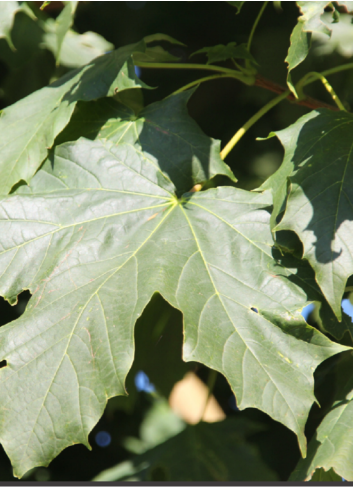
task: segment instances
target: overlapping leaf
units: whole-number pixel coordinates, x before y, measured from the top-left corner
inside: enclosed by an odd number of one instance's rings
[[[69,29],[64,38],[61,46],[60,55],[60,64],[70,68],[76,68],[88,63],[95,58],[104,54],[114,49],[114,45],[110,43],[97,33],[89,31],[82,34],[78,34],[74,30]],[[45,30],[44,39],[44,44],[57,58],[57,38],[55,28],[55,22],[53,19],[49,19],[42,25]]]
[[[116,144],[121,141],[130,142],[154,159],[161,169],[167,173],[176,186],[178,194],[188,191],[196,184],[209,179],[218,174],[227,175],[231,180],[237,181],[229,168],[219,157],[220,149],[220,142],[209,138],[202,132],[193,119],[188,116],[187,103],[194,90],[190,90],[151,105],[139,112],[138,116],[130,109],[110,99],[106,99],[95,102],[78,104],[77,111],[63,133],[59,136],[57,143],[77,139],[82,136],[92,139],[108,139]]]
[[[243,1],[228,1],[227,3],[236,8],[237,12],[235,13],[239,14],[245,2]]]
[[[124,462],[99,474],[94,481],[116,481],[120,480],[141,481],[151,480],[158,481],[261,481],[278,481],[278,476],[265,465],[256,449],[244,439],[244,432],[255,430],[252,424],[232,418],[216,423],[202,423],[195,426],[188,426],[185,430],[161,444],[136,457],[131,461]]]
[[[338,23],[332,24],[331,25],[332,34],[330,39],[328,37],[319,33],[313,34],[313,40],[315,43],[314,56],[329,56],[333,54],[337,54],[346,58],[351,58],[353,54],[353,26],[351,22],[352,18],[352,15],[342,14]],[[330,17],[333,16],[329,13],[325,13],[323,16],[324,21],[330,22]]]
[[[164,62],[177,61],[181,59],[171,54],[160,46],[156,46],[150,47],[149,44],[151,43],[164,41],[172,44],[177,45],[186,46],[181,42],[168,35],[161,33],[156,34],[147,36],[143,39],[147,46],[145,52],[136,52],[133,57],[135,64],[137,64],[142,61],[143,62]]]
[[[184,315],[184,360],[201,362],[225,374],[236,396],[239,408],[258,407],[297,433],[301,449],[305,453],[304,425],[313,400],[313,373],[319,362],[347,348],[333,343],[303,321],[300,311],[306,301],[306,294],[290,280],[290,273],[273,259],[269,217],[270,193],[256,194],[227,187],[175,197],[175,184],[158,166],[157,162],[129,143],[116,145],[110,141],[80,139],[57,147],[52,157],[31,181],[30,187],[21,186],[16,193],[1,199],[0,292],[12,303],[23,289],[30,289],[33,295],[23,316],[0,329],[0,356],[8,362],[0,372],[1,442],[11,459],[18,477],[33,466],[48,464],[64,447],[80,442],[88,446],[87,435],[103,412],[107,398],[124,393],[124,381],[133,360],[133,333],[135,321],[157,290]],[[181,187],[186,187],[193,165],[193,158],[183,162],[184,173],[177,174]]]
[[[327,473],[324,469],[320,468],[315,470],[315,472],[311,478],[312,483],[313,482],[319,482],[323,481],[328,482],[342,482],[342,478],[335,473],[331,468]]]
[[[337,394],[330,410],[318,428],[308,446],[308,455],[306,459],[300,461],[289,479],[296,481],[311,480],[314,473],[317,468],[322,468],[327,472],[333,469],[335,473],[349,481],[353,481],[352,457],[353,459],[353,429],[352,425],[353,407],[353,377],[352,373],[353,369],[353,361],[351,353],[346,356],[339,369]]]
[[[288,69],[287,82],[289,87],[295,95],[296,91],[291,78],[291,71],[301,63],[307,57],[311,43],[311,32],[317,32],[330,35],[331,31],[320,19],[320,18],[324,11],[324,8],[331,2],[319,1],[299,1],[295,3],[299,6],[302,15],[298,18],[298,22],[292,32],[290,42],[290,47],[287,56],[285,60],[288,64]]]
[[[14,48],[11,38],[11,31],[13,24],[15,15],[21,8],[17,1],[4,1],[0,3],[0,38],[5,38],[8,42],[11,47]]]
[[[161,444],[184,430],[186,426],[186,422],[177,415],[171,408],[166,398],[160,396],[156,393],[153,398],[153,403],[146,413],[139,427],[139,437],[135,437],[129,436],[123,439],[122,445],[127,450],[135,454],[140,454]]]
[[[65,6],[55,21],[56,50],[55,48],[56,60],[57,64],[59,64],[62,45],[65,37],[67,33],[72,26],[74,17],[78,2],[76,1],[69,1],[65,2]]]
[[[0,119],[0,170],[1,174],[0,187],[0,193],[8,193],[13,186],[21,180],[29,181],[45,158],[56,137],[68,123],[78,100],[93,100],[101,97],[114,95],[116,89],[120,91],[130,88],[145,86],[135,75],[132,59],[133,52],[145,49],[144,42],[124,47],[104,56],[97,58],[87,65],[70,73],[48,87],[41,89],[2,111]]]
[[[274,252],[274,256],[282,266],[292,273],[292,280],[306,292],[308,300],[316,303],[317,307],[315,314],[315,320],[319,325],[322,331],[328,333],[338,340],[342,339],[344,335],[348,332],[353,339],[353,325],[350,317],[342,311],[342,322],[338,320],[325,298],[315,279],[315,273],[307,261],[302,259],[298,256],[294,256],[286,252],[286,248],[282,245],[289,243],[284,243],[280,237],[282,233],[276,233],[276,244],[282,251]]]
[[[232,58],[237,59],[244,59],[249,60],[255,63],[257,62],[255,60],[248,50],[245,44],[237,45],[234,41],[225,45],[220,44],[215,46],[209,47],[205,47],[193,53],[192,56],[205,53],[208,59],[207,64],[210,64],[222,61]]]
[[[274,219],[280,211],[286,197],[288,176],[290,183],[290,190],[283,219],[275,229],[279,230],[288,229],[294,231],[303,243],[304,257],[309,261],[315,272],[316,280],[337,317],[341,319],[341,301],[348,277],[353,274],[353,248],[351,243],[353,211],[353,197],[352,190],[353,168],[352,164],[353,124],[352,115],[344,112],[334,113],[324,109],[308,114],[286,129],[277,133],[286,151],[284,162],[278,171],[265,183],[264,188],[273,188],[275,206]]]

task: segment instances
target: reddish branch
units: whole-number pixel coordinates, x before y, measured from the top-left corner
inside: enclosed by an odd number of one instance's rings
[[[335,111],[339,111],[338,107],[327,104],[323,102],[310,97],[306,97],[305,99],[301,100],[296,99],[293,94],[292,94],[287,97],[287,99],[296,103],[296,104],[305,106],[312,109],[322,108],[326,108]],[[265,78],[260,75],[256,76],[255,86],[259,86],[266,89],[279,94],[284,92],[288,89],[280,85]]]

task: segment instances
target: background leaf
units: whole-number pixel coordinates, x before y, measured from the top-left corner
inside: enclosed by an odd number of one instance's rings
[[[245,2],[243,1],[228,1],[227,3],[236,8],[237,10],[237,12],[235,13],[239,14],[241,10],[241,9]]]
[[[156,46],[154,47],[147,47],[144,53],[134,53],[133,59],[135,64],[137,64],[140,62],[171,62],[178,61],[181,59],[171,54],[160,46]]]
[[[131,407],[137,399],[137,392],[134,385],[136,375],[140,370],[145,373],[155,387],[157,393],[168,398],[176,382],[180,381],[188,371],[195,368],[195,363],[182,361],[183,334],[181,325],[182,319],[180,312],[171,307],[159,294],[155,294],[136,323],[134,331],[135,347],[135,355],[133,364],[126,381],[126,389],[129,394],[128,398],[123,400]]]
[[[148,44],[158,41],[166,41],[172,44],[184,46],[186,45],[169,35],[162,33],[157,33],[155,34],[149,35],[144,37],[144,41],[147,45]]]
[[[332,472],[331,469],[338,475],[349,481],[353,481],[353,473],[351,460],[353,456],[352,439],[352,425],[351,421],[353,412],[353,405],[352,401],[353,389],[353,378],[352,374],[353,366],[353,359],[351,351],[343,356],[339,365],[337,378],[338,382],[336,395],[331,407],[309,443],[307,458],[300,460],[290,479],[294,481],[313,480],[312,476],[315,470],[322,467],[327,472]]]
[[[331,31],[320,19],[320,18],[329,2],[321,1],[298,1],[297,4],[302,14],[298,19],[298,22],[292,32],[290,41],[290,45],[287,56],[285,60],[288,64],[287,84],[293,93],[297,96],[297,95],[291,76],[291,71],[296,67],[307,57],[311,44],[311,36],[312,32],[324,33],[330,37]]]
[[[14,21],[15,13],[22,9],[17,1],[4,1],[0,3],[0,38],[5,38],[8,42],[11,48],[14,49],[11,37],[11,31]]]
[[[154,397],[152,405],[148,410],[140,426],[138,438],[128,437],[122,442],[126,449],[136,454],[143,453],[173,437],[184,430],[187,424],[176,414],[171,409],[166,399],[154,393]]]
[[[331,23],[330,26],[332,33],[330,38],[326,35],[319,32],[313,33],[312,39],[315,44],[313,50],[316,56],[328,56],[331,54],[338,54],[347,58],[353,57],[353,26],[351,22],[352,18],[352,15],[346,14],[341,14],[339,23]],[[324,22],[329,24],[332,20],[332,13],[324,13],[322,17]]]
[[[56,46],[56,63],[59,64],[60,58],[61,48],[65,37],[67,33],[72,26],[74,17],[78,2],[76,1],[69,1],[65,3],[64,9],[60,13],[55,22]]]
[[[58,45],[57,22],[53,19],[49,18],[42,22],[42,27],[45,32],[43,38],[42,46],[50,50],[54,55],[58,63],[59,57],[61,65],[71,68],[76,68],[81,66],[87,64],[95,58],[114,50],[114,45],[106,40],[100,35],[94,32],[89,31],[82,34],[79,34],[72,29],[68,28],[61,42],[59,52]]]
[[[32,11],[25,2],[21,2],[22,6],[18,1],[2,1],[0,4],[0,38],[5,38],[7,41],[11,49],[14,51],[15,47],[12,40],[11,31],[13,27],[14,22],[16,13],[20,11],[28,15],[31,19],[36,19]]]
[[[225,45],[220,44],[215,46],[209,47],[205,47],[195,52],[191,56],[199,54],[206,53],[208,59],[207,64],[210,64],[226,60],[231,58],[238,59],[246,59],[251,61],[257,64],[255,60],[252,56],[247,49],[245,43],[237,46],[235,42],[232,42]]]
[[[342,482],[342,478],[339,476],[331,469],[327,472],[323,469],[319,467],[314,473],[311,479],[310,478],[311,482],[319,482],[323,481],[328,482]]]
[[[201,423],[195,426],[187,426],[184,431],[156,447],[147,451],[130,462],[125,462],[98,475],[94,481],[109,481],[128,480],[147,481],[236,481],[251,480],[256,481],[277,480],[277,475],[266,466],[253,446],[245,441],[243,434],[256,428],[251,424],[231,418],[217,423]]]

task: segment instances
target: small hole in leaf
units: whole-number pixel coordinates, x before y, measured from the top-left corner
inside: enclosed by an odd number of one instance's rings
[[[0,362],[0,369],[7,366],[7,361],[5,360],[1,361]]]
[[[251,310],[256,313],[258,313],[258,309],[254,307],[251,307]]]
[[[31,296],[30,292],[27,290],[19,294],[16,302],[16,298],[15,296],[12,305],[6,300],[0,297],[0,308],[1,312],[0,321],[0,327],[8,323],[17,319],[22,315],[26,308],[28,302]]]

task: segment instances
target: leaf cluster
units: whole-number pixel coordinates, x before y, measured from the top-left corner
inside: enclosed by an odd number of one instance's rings
[[[268,4],[264,2],[253,23],[247,44],[236,41],[199,48],[185,60],[178,50],[186,45],[167,34],[153,34],[117,49],[96,32],[78,33],[73,26],[78,2],[67,2],[55,19],[45,12],[52,2],[45,2],[41,10],[28,3],[6,2],[0,3],[0,36],[6,44],[10,62],[22,64],[14,54],[15,22],[35,23],[43,46],[55,59],[52,82],[3,108],[0,119],[0,295],[14,306],[23,290],[32,295],[22,316],[0,328],[0,357],[6,364],[0,371],[0,440],[11,461],[16,478],[37,466],[46,466],[68,446],[80,443],[90,448],[88,436],[103,414],[108,400],[132,392],[124,408],[134,410],[139,396],[130,388],[128,375],[142,369],[157,380],[157,394],[136,438],[123,443],[136,456],[98,475],[95,480],[223,480],[278,480],[278,474],[264,462],[250,435],[263,427],[231,416],[214,424],[202,422],[212,391],[212,372],[222,373],[235,397],[237,409],[256,408],[295,433],[302,456],[290,480],[353,480],[351,465],[352,450],[347,431],[351,417],[353,328],[341,305],[353,276],[352,220],[353,198],[352,116],[329,82],[329,75],[353,68],[349,63],[295,77],[295,69],[308,61],[314,35],[330,36],[330,29],[322,20],[330,17],[340,25],[342,16],[350,16],[349,6],[342,2],[296,2],[298,19],[291,36],[287,58],[287,88],[261,78],[261,59],[253,52],[257,26]],[[305,107],[304,87],[320,80],[331,102],[310,101],[317,106],[280,130],[269,128],[285,150],[282,164],[254,189],[243,187],[225,160],[247,131],[272,108],[288,98]],[[248,120],[221,149],[221,142],[205,134],[188,112],[200,84],[225,78],[236,84],[265,86],[279,93]],[[187,424],[171,411],[164,398],[194,365],[202,365],[210,371],[209,391],[197,425]],[[153,87],[138,76],[138,69],[204,70],[212,75],[194,79],[157,101],[144,103]],[[164,354],[174,366],[166,381],[150,359],[134,357],[142,335],[147,346],[170,334]],[[324,364],[336,377],[333,393],[308,443],[308,418],[325,378]],[[239,20],[246,9],[245,2],[225,2],[226,9]],[[167,326],[183,318],[183,339]],[[314,303],[313,325],[305,320],[302,310]],[[150,313],[149,328],[140,333],[137,324]],[[190,57],[206,53],[207,63],[196,65]],[[160,426],[170,426],[163,436]]]

